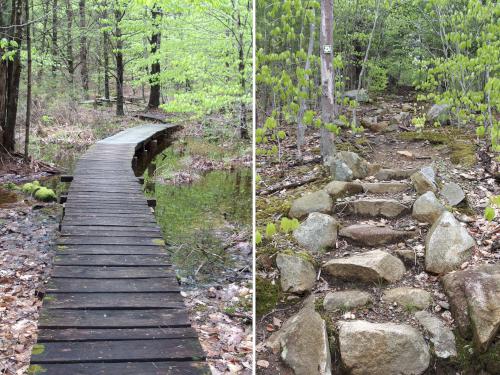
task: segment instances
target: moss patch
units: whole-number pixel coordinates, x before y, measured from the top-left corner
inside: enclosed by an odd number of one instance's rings
[[[55,192],[51,189],[49,189],[45,187],[40,187],[40,188],[36,190],[34,197],[38,200],[45,202],[47,202],[56,201],[57,199]]]
[[[38,355],[42,354],[45,350],[45,346],[42,344],[35,344],[32,349],[32,355]]]
[[[451,154],[450,158],[453,164],[460,164],[466,167],[470,167],[476,164],[476,147],[472,136],[463,130],[451,127],[428,130],[403,132],[399,134],[400,139],[408,141],[427,141],[435,145],[446,145],[449,149]]]
[[[256,279],[256,309],[257,317],[261,317],[272,310],[277,304],[279,300],[281,292],[280,293],[280,288],[277,284],[273,284],[268,280],[258,277]]]
[[[43,366],[39,365],[30,365],[27,371],[28,374],[38,374],[43,373],[47,371]]]
[[[256,213],[258,221],[263,222],[269,222],[274,221],[274,217],[280,215],[287,216],[289,211],[291,207],[291,202],[279,197],[259,197],[256,201]]]
[[[500,343],[498,342],[491,345],[487,352],[479,354],[474,349],[474,344],[470,341],[465,340],[455,331],[457,354],[457,356],[451,359],[451,363],[459,369],[464,371],[467,373],[479,373],[483,370],[485,370],[492,374],[496,374],[500,373]]]

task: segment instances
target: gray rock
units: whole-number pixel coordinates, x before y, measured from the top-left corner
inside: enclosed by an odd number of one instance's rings
[[[450,308],[461,335],[467,338],[473,337],[476,348],[479,352],[485,352],[498,333],[500,325],[500,264],[485,264],[466,270],[453,272],[446,275],[441,280],[450,304]]]
[[[333,181],[325,186],[324,190],[331,196],[335,199],[343,197],[357,194],[363,192],[363,188],[362,184],[353,182],[337,181]]]
[[[343,291],[331,292],[326,295],[323,304],[325,311],[347,310],[367,305],[373,301],[372,296],[368,293],[363,291],[353,290]]]
[[[336,258],[329,261],[323,265],[323,269],[332,276],[349,280],[360,280],[366,282],[376,282],[380,281],[395,282],[402,278],[405,272],[405,268],[401,260],[384,251],[378,250],[374,250],[368,252],[343,258]]]
[[[293,218],[302,218],[313,212],[330,213],[332,210],[333,203],[331,197],[324,190],[321,190],[305,195],[297,199],[293,202],[289,212],[289,216]]]
[[[362,245],[369,246],[375,246],[392,243],[399,242],[413,236],[416,232],[404,231],[399,231],[386,227],[382,227],[366,224],[355,224],[341,229],[339,233],[340,236],[349,238],[354,241]]]
[[[431,224],[435,222],[441,215],[446,209],[438,200],[435,195],[432,191],[428,191],[420,196],[415,202],[413,206],[413,210],[412,215],[415,219],[421,222],[426,222]]]
[[[430,335],[430,339],[434,346],[434,351],[437,357],[447,359],[445,358],[454,357],[457,355],[455,337],[451,329],[450,329],[438,318],[426,311],[419,311],[414,314],[419,322]]]
[[[353,174],[353,179],[362,179],[368,176],[370,172],[370,166],[368,162],[356,153],[347,151],[341,151],[337,153],[337,158],[346,164]]]
[[[416,262],[416,254],[414,250],[403,249],[401,250],[395,250],[394,253],[399,257],[406,261]]]
[[[344,366],[351,375],[420,375],[428,368],[430,360],[429,348],[420,332],[414,328],[405,324],[383,323],[374,323],[358,320],[359,321],[340,322],[339,339],[340,354]]]
[[[465,198],[465,194],[461,187],[456,183],[452,182],[450,183],[446,183],[443,187],[440,192],[441,197],[443,197],[448,204],[452,206],[455,206],[461,203]]]
[[[315,212],[310,214],[304,222],[293,232],[293,236],[301,246],[313,252],[319,252],[324,249],[332,247],[335,245],[337,238],[337,232],[338,224],[334,218],[325,214]]]
[[[282,360],[291,367],[296,375],[331,375],[331,364],[330,351],[325,321],[321,317],[315,310],[314,305],[314,298],[311,296],[306,300],[305,305],[298,313],[285,321],[280,330],[272,334],[270,338],[266,342],[266,346],[272,349],[275,353],[280,352]]]
[[[363,216],[394,218],[398,217],[409,212],[409,208],[406,206],[393,199],[358,199],[350,202],[340,203],[336,205],[336,211],[341,212],[347,209],[352,214]]]
[[[381,169],[375,174],[375,178],[380,181],[389,180],[403,180],[408,178],[419,170],[415,169],[408,169],[404,170],[398,169]]]
[[[313,264],[302,257],[297,255],[291,255],[280,253],[276,259],[277,265],[280,271],[280,279],[282,291],[300,294],[311,290],[315,284],[316,274]]]
[[[364,103],[369,101],[369,97],[367,92],[364,88],[360,90],[354,90],[346,91],[343,96],[348,98],[352,100],[356,100],[361,103]]]
[[[330,174],[333,180],[342,181],[353,181],[353,172],[345,162],[336,157],[332,156],[326,159],[324,165],[329,168]]]
[[[432,298],[430,293],[422,289],[416,288],[402,287],[391,289],[384,292],[384,300],[391,302],[395,302],[404,307],[411,308],[415,308],[421,310],[428,308],[432,302]]]
[[[427,121],[432,124],[437,121],[441,123],[443,125],[449,122],[450,118],[450,106],[446,104],[434,104],[429,110],[427,113],[426,118]]]
[[[476,244],[474,239],[469,235],[467,231],[455,218],[452,213],[445,211],[435,222],[430,229],[426,238],[425,267],[428,272],[438,273],[445,273],[458,268],[464,262],[470,258],[473,246]]]
[[[365,192],[369,193],[380,194],[392,194],[402,192],[408,190],[411,185],[404,183],[379,182],[381,183],[363,183],[362,186]]]
[[[432,167],[428,166],[423,168],[419,171],[413,174],[410,178],[418,194],[422,194],[428,191],[432,191],[432,192],[436,193],[438,189],[435,179],[436,178],[435,173]]]

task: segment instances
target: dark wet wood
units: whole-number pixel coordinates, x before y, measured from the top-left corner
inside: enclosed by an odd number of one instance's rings
[[[165,250],[163,236],[132,167],[134,158],[142,168],[164,142],[165,135],[170,133],[173,127],[166,125],[148,126],[128,130],[97,143],[78,161],[72,177],[65,177],[64,181],[71,182],[66,199],[60,237],[58,241],[51,278],[47,284],[39,321],[38,344],[30,362],[40,367],[35,368],[47,375],[90,374],[114,375],[119,374],[200,374],[209,373],[195,332],[191,326],[175,274]]]

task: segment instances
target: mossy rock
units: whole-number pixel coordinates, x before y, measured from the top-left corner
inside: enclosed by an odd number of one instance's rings
[[[40,188],[36,190],[34,195],[35,199],[45,202],[57,201],[57,196],[53,190],[45,187],[40,187]]]
[[[256,276],[256,312],[258,317],[261,317],[269,312],[274,309],[278,302],[280,298],[280,287],[276,284],[274,284],[270,281]]]
[[[38,181],[34,181],[31,183],[26,183],[22,186],[21,190],[25,193],[32,194],[36,192],[37,190],[41,188],[40,184]]]

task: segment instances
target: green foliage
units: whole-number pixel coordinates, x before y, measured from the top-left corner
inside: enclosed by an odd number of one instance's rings
[[[260,232],[260,231],[257,230],[255,233],[255,244],[258,245],[262,243],[262,236]]]
[[[266,237],[270,239],[271,238],[277,233],[277,231],[276,227],[274,223],[268,223],[266,227]]]
[[[299,222],[296,218],[292,219],[286,218],[288,217],[283,217],[280,222],[280,231],[281,231],[286,234],[292,232],[299,227],[300,223]]]

